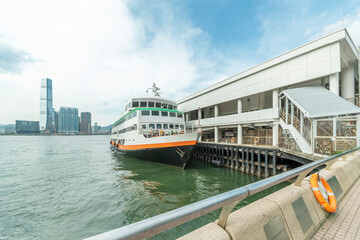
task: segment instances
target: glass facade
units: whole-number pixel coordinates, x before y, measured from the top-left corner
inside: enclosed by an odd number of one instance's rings
[[[42,78],[41,81],[40,102],[40,131],[45,132],[54,132],[55,123],[53,107],[52,83],[52,80],[48,78]]]
[[[60,110],[58,116],[58,132],[63,133],[70,133],[74,134],[79,132],[79,120],[78,109],[76,108],[64,107],[60,107]]]

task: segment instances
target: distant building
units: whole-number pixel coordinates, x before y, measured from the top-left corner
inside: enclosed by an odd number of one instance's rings
[[[60,107],[59,115],[58,120],[59,129],[58,130],[59,133],[69,133],[74,134],[79,132],[79,121],[78,110],[77,108],[65,107]]]
[[[99,134],[101,131],[101,126],[98,126],[96,122],[93,127],[92,125],[92,134]]]
[[[54,128],[55,133],[59,131],[59,112],[54,110],[54,118],[55,126],[54,125],[55,130]]]
[[[0,134],[10,134],[15,133],[15,125],[13,124],[10,124],[6,125],[1,125],[0,128]]]
[[[16,133],[19,134],[39,134],[40,132],[39,121],[30,121],[16,120],[15,129],[16,127]]]
[[[81,112],[80,127],[80,133],[87,134],[91,134],[91,113],[89,112]]]
[[[54,120],[53,103],[52,84],[52,80],[48,78],[42,78],[41,81],[40,103],[40,131],[45,132],[54,132],[55,123]]]

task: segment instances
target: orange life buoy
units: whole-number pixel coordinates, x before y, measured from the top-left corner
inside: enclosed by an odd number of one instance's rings
[[[234,143],[235,142],[235,138],[233,136],[231,139],[231,143]]]
[[[184,131],[180,131],[180,134],[184,134]]]
[[[258,143],[259,142],[259,138],[257,137],[255,137],[254,140],[255,143]]]
[[[320,191],[318,181],[318,174],[313,174],[310,179],[310,184],[312,188],[314,194],[317,200],[320,204],[322,208],[328,212],[333,213],[336,211],[337,207],[336,199],[334,194],[331,188],[324,178],[320,177],[322,183],[327,193],[328,197],[328,201],[326,200]]]

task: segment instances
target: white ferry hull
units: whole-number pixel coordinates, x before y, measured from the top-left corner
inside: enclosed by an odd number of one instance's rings
[[[129,142],[122,145],[115,141],[111,143],[117,150],[124,153],[128,156],[144,160],[158,162],[175,166],[182,168],[185,168],[188,161],[191,155],[193,148],[196,144],[199,138],[200,133],[189,133],[185,134],[146,138],[142,135],[134,135],[132,141],[130,140]]]

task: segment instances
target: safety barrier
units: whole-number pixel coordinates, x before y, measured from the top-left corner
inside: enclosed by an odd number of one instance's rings
[[[222,235],[221,239],[228,239],[225,234],[229,234],[233,239],[243,233],[236,223],[239,218],[246,219],[247,231],[251,231],[253,226],[263,224],[264,231],[256,234],[264,234],[267,236],[252,236],[253,238],[270,237],[274,237],[282,234],[286,234],[296,239],[309,238],[320,225],[327,215],[319,209],[314,201],[314,197],[310,197],[309,191],[312,193],[311,187],[303,183],[304,178],[311,170],[324,164],[327,164],[326,170],[331,170],[323,173],[331,186],[336,186],[334,191],[337,198],[341,200],[346,192],[357,177],[360,169],[360,161],[354,161],[353,155],[360,147],[330,157],[313,162],[280,174],[271,177],[218,195],[165,213],[116,229],[88,238],[89,239],[141,239],[153,236],[159,233],[223,207],[217,224],[211,223],[212,229]],[[289,202],[272,194],[252,204],[255,212],[250,212],[253,216],[257,212],[263,214],[264,218],[260,219],[248,219],[243,215],[246,207],[242,208],[231,215],[228,223],[228,217],[235,206],[242,200],[259,192],[295,177],[298,176],[295,184],[278,191],[282,194],[291,194],[290,198],[294,200]],[[342,164],[351,164],[350,171],[354,171],[354,175],[345,173],[344,168],[338,165],[332,165],[340,159]],[[295,213],[298,221],[290,224],[294,217],[294,211],[288,211],[291,207],[295,209]],[[196,230],[201,232],[202,228]],[[296,214],[296,209],[300,209]],[[303,209],[311,209],[306,211]],[[256,221],[256,223],[250,221]]]

